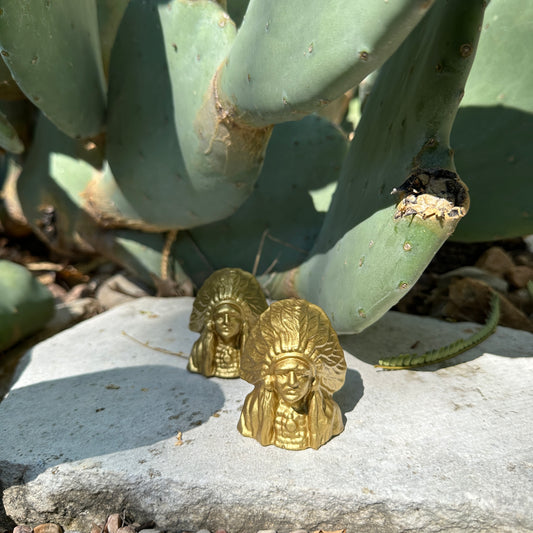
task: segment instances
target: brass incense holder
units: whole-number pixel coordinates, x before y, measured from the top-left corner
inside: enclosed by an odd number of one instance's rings
[[[268,306],[261,288],[254,276],[238,268],[224,268],[213,273],[205,282],[199,291],[193,305],[189,326],[192,331],[199,332],[200,336],[193,346],[188,363],[188,370],[210,377],[237,378],[240,374],[240,366],[241,352],[250,330],[259,316]]]
[[[341,388],[345,380],[346,364],[342,348],[327,316],[321,308],[302,299],[289,299],[275,302],[263,313],[250,333],[241,358],[241,377],[255,386],[254,390],[246,397],[238,426],[239,431],[245,436],[254,438],[264,445],[272,445],[291,450],[299,450],[311,447],[317,449],[344,429],[340,408],[332,398],[333,393]]]

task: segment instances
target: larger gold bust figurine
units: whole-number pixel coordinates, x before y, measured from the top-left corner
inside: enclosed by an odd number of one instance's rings
[[[254,385],[254,390],[246,397],[238,426],[239,431],[245,436],[254,438],[264,445],[272,445],[291,450],[298,450],[310,447],[316,449],[344,430],[340,408],[331,396],[344,385],[346,370],[344,353],[328,318],[321,308],[304,300],[290,299],[275,302],[263,313],[250,335],[241,358],[241,377]]]
[[[257,280],[249,273],[237,268],[224,268],[213,273],[205,282],[199,291],[193,305],[189,326],[192,331],[200,332],[200,336],[193,346],[188,363],[188,370],[202,374],[208,377],[214,376],[226,378],[237,378],[240,374],[240,362],[242,348],[247,338],[250,327],[254,324],[261,312],[268,307],[265,297]]]

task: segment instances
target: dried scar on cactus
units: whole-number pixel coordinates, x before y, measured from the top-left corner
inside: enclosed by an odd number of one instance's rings
[[[442,169],[416,169],[401,186],[392,190],[390,194],[396,194],[400,196],[395,215],[395,219],[410,216],[418,216],[425,220],[432,217],[442,221],[449,219],[460,219],[468,212],[469,202],[468,189],[456,173]]]

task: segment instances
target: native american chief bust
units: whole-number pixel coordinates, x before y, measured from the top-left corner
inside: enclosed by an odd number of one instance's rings
[[[317,306],[301,299],[289,299],[275,302],[261,316],[251,332],[241,358],[241,377],[255,386],[254,390],[246,397],[238,426],[239,431],[245,436],[253,437],[263,445],[273,444],[279,447],[292,450],[311,448],[316,449],[344,430],[340,408],[332,398],[332,394],[341,388],[345,381],[346,365],[342,348],[326,314]]]
[[[215,376],[226,378],[239,378],[241,352],[251,327],[268,305],[260,286],[254,276],[238,268],[224,268],[213,273],[205,282],[199,291],[193,305],[189,326],[192,331],[200,332],[200,336],[193,346],[188,363],[188,370],[210,377]]]

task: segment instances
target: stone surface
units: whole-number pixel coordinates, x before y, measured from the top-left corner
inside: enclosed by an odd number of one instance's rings
[[[142,286],[126,274],[119,273],[105,280],[98,288],[96,295],[99,303],[106,309],[110,309],[115,306],[129,302],[140,297],[149,296],[147,289]]]
[[[33,532],[34,533],[63,533],[63,528],[57,524],[53,523],[47,523],[45,524],[40,524],[34,527]]]
[[[533,334],[499,327],[495,336],[443,366],[411,371],[382,371],[373,367],[379,358],[436,347],[472,333],[479,326],[467,323],[454,324],[392,312],[359,335],[341,337],[348,364],[347,382],[336,398],[346,419],[345,431],[318,450],[293,451],[261,446],[256,440],[242,437],[236,428],[243,400],[252,387],[242,380],[208,379],[186,371],[186,357],[197,335],[187,329],[192,298],[143,298],[101,314],[39,344],[22,359],[16,382],[0,406],[0,475],[5,511],[19,525],[55,522],[66,528],[89,532],[92,524],[104,523],[109,513],[124,512],[139,522],[153,519],[160,530],[174,531],[224,528],[231,533],[245,533],[272,528],[282,533],[297,529],[362,531],[383,533],[403,530],[523,532],[533,530]],[[162,353],[157,347],[177,354]]]
[[[105,525],[104,530],[107,533],[115,533],[119,530],[122,525],[122,520],[119,514],[118,513],[114,513],[108,517]]]

